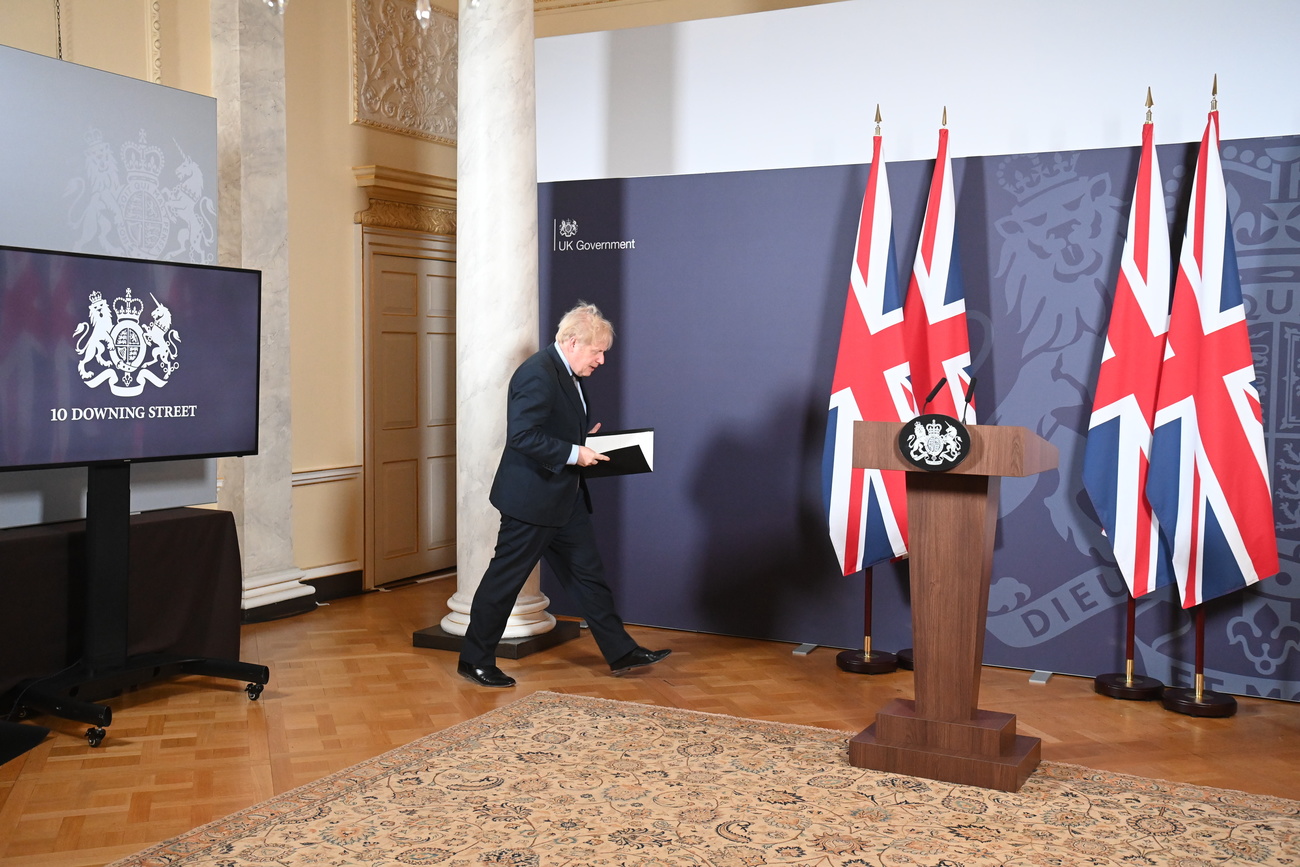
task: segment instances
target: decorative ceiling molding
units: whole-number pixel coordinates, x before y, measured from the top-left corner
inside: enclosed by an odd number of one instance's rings
[[[427,30],[420,27],[415,18],[413,0],[353,0],[353,122],[444,144],[457,144],[457,49],[458,23],[453,15],[435,6]]]

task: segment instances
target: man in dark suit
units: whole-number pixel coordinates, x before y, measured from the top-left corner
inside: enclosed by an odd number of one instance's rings
[[[612,327],[594,305],[580,303],[562,318],[554,342],[521,363],[509,383],[506,443],[490,493],[490,502],[502,513],[495,553],[475,593],[457,672],[478,685],[507,688],[516,682],[495,665],[495,651],[519,592],[537,562],[544,558],[578,605],[604,658],[615,674],[654,664],[669,655],[670,650],[652,651],[637,645],[625,629],[603,577],[603,568],[590,519],[590,498],[580,469],[609,458],[584,445],[586,435],[599,429],[599,423],[588,430],[589,414],[580,381],[601,365],[614,337]]]

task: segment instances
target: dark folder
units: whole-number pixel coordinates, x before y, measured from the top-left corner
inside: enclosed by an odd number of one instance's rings
[[[653,429],[637,429],[594,434],[587,438],[586,446],[609,457],[609,461],[603,461],[583,469],[585,478],[596,478],[653,472]]]

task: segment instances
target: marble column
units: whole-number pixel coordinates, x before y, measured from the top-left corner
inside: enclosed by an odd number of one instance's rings
[[[518,364],[538,348],[538,254],[533,0],[462,0],[459,7],[457,285],[457,588],[441,626],[448,634],[465,635],[471,600],[495,547],[499,515],[487,497],[503,444],[508,380]],[[555,624],[535,571],[521,592],[503,637],[517,638],[549,632]]]
[[[234,512],[243,560],[242,607],[247,610],[278,603],[287,611],[313,607],[314,588],[300,582],[303,574],[294,561],[291,510],[291,432],[289,362],[289,311],[287,167],[283,18],[261,0],[210,0],[214,92],[218,101],[219,263],[262,271],[261,358],[258,455],[219,461],[218,506]]]

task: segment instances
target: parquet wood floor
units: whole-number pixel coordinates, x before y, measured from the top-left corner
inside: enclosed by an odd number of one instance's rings
[[[485,690],[457,677],[454,654],[411,647],[411,633],[440,621],[455,579],[443,579],[340,600],[307,615],[243,627],[241,658],[271,666],[272,679],[260,701],[249,702],[240,683],[195,677],[145,686],[110,701],[115,719],[99,749],[87,745],[84,725],[50,718],[33,720],[55,729],[41,746],[0,767],[0,867],[85,867],[100,865],[536,691],[566,692],[857,732],[873,721],[875,710],[894,697],[911,697],[911,672],[869,677],[841,672],[829,647],[798,657],[788,644],[634,627],[632,634],[649,647],[672,647],[675,653],[660,665],[620,678],[610,677],[589,636],[501,666],[521,681],[513,690]],[[1166,712],[1158,704],[1116,701],[1095,695],[1089,678],[1054,676],[1045,685],[1030,684],[1026,671],[984,669],[980,707],[1017,714],[1020,733],[1041,737],[1043,758],[1146,776],[1300,798],[1300,705],[1240,698],[1238,714],[1229,719],[1196,719]]]

